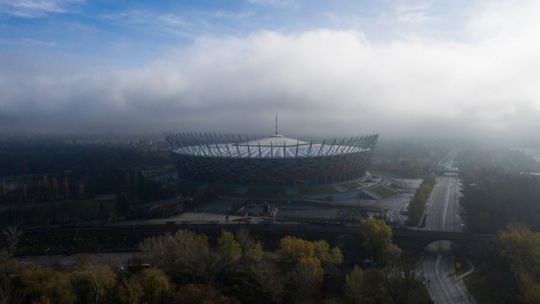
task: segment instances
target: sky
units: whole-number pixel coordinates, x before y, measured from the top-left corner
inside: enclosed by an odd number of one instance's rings
[[[178,131],[196,131],[268,134],[273,132],[274,116],[278,112],[281,132],[290,135],[348,136],[357,134],[378,133],[383,137],[480,138],[499,141],[534,138],[540,129],[540,1],[532,0],[401,0],[335,0],[201,0],[184,1],[0,0],[0,132],[104,133],[144,133]]]

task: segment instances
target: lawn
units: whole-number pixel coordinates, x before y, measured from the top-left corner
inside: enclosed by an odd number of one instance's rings
[[[368,190],[384,198],[392,196],[397,194],[397,192],[393,190],[383,186],[376,186],[378,187],[371,188]]]
[[[361,186],[361,184],[355,181],[351,181],[349,182],[348,182],[340,184],[339,185],[346,189],[348,191],[352,191],[356,189]]]
[[[328,185],[324,186],[303,187],[299,187],[299,193],[302,195],[326,195],[338,193],[338,191],[334,188],[331,186]]]

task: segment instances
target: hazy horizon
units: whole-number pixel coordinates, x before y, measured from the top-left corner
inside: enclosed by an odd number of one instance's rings
[[[148,4],[142,1],[110,3],[78,0],[0,1],[0,126],[2,132],[31,133],[158,133],[176,130],[267,134],[272,132],[275,112],[279,113],[281,133],[331,136],[378,133],[388,138],[410,137],[527,141],[534,140],[535,131],[540,127],[540,89],[536,82],[540,75],[540,41],[536,38],[540,25],[540,3],[533,1],[380,1],[335,1],[255,0],[223,2],[218,1]]]

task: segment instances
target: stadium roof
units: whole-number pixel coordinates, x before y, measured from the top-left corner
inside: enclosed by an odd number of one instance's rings
[[[340,139],[324,140],[319,143],[309,142],[287,137],[277,134],[267,137],[263,137],[250,140],[238,140],[240,137],[229,135],[203,134],[192,134],[183,133],[167,135],[167,139],[173,147],[173,151],[178,154],[213,157],[250,158],[300,158],[329,156],[367,151],[372,149],[378,135],[371,135],[346,139],[344,138]]]

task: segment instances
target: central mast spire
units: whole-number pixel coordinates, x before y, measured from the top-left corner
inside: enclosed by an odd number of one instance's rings
[[[276,112],[275,121],[275,135],[278,135],[278,116]]]

